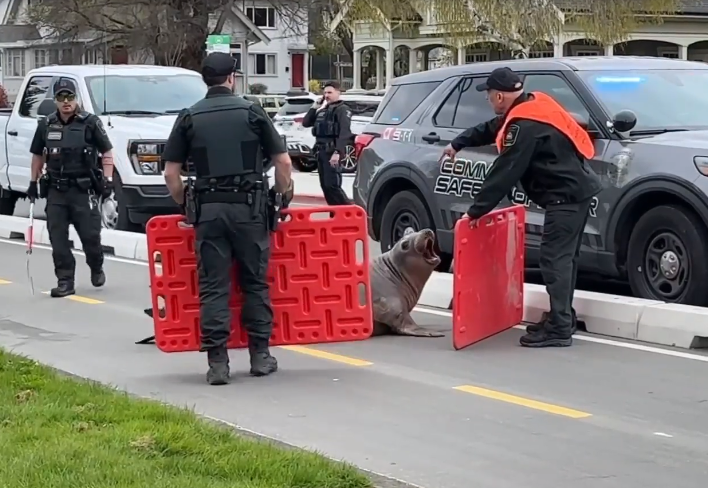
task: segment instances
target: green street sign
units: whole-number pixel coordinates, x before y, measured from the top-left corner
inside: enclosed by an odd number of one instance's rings
[[[206,42],[207,46],[206,48],[207,52],[221,52],[230,53],[231,36],[227,35],[209,35]]]

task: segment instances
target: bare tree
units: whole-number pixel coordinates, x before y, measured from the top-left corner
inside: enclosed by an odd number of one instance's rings
[[[130,48],[150,51],[158,64],[176,65],[197,70],[204,53],[206,37],[209,33],[210,12],[221,12],[216,27],[223,28],[225,7],[230,8],[234,1],[226,0],[47,0],[31,4],[27,13],[28,20],[46,30],[52,36],[63,40],[87,38],[120,44]]]

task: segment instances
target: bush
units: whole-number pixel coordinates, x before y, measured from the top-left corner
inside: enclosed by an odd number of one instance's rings
[[[10,108],[10,104],[8,98],[7,92],[4,86],[0,85],[0,108]]]
[[[310,79],[308,85],[309,91],[313,93],[319,93],[321,90],[321,83],[320,81],[315,79]]]
[[[267,94],[268,87],[265,85],[261,83],[254,83],[249,86],[249,93],[254,95],[263,94]]]

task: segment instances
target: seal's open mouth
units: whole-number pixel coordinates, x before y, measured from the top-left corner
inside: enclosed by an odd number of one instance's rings
[[[429,263],[433,264],[439,262],[440,260],[439,256],[436,253],[434,247],[434,240],[435,239],[431,238],[426,239],[424,250],[422,254],[424,259]]]

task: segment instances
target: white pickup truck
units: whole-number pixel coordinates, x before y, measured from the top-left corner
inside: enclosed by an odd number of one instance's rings
[[[151,216],[176,213],[178,209],[165,186],[160,155],[179,111],[203,98],[208,89],[197,72],[180,68],[139,65],[83,65],[79,66],[49,66],[30,71],[24,81],[13,109],[0,111],[0,215],[12,215],[18,199],[25,198],[29,182],[31,157],[29,147],[37,126],[38,118],[52,113],[55,109],[52,90],[54,82],[60,77],[72,78],[79,90],[78,96],[83,109],[100,117],[114,147],[115,169],[115,195],[118,205],[117,218],[108,221],[104,218],[104,226],[119,230],[140,231]]]

